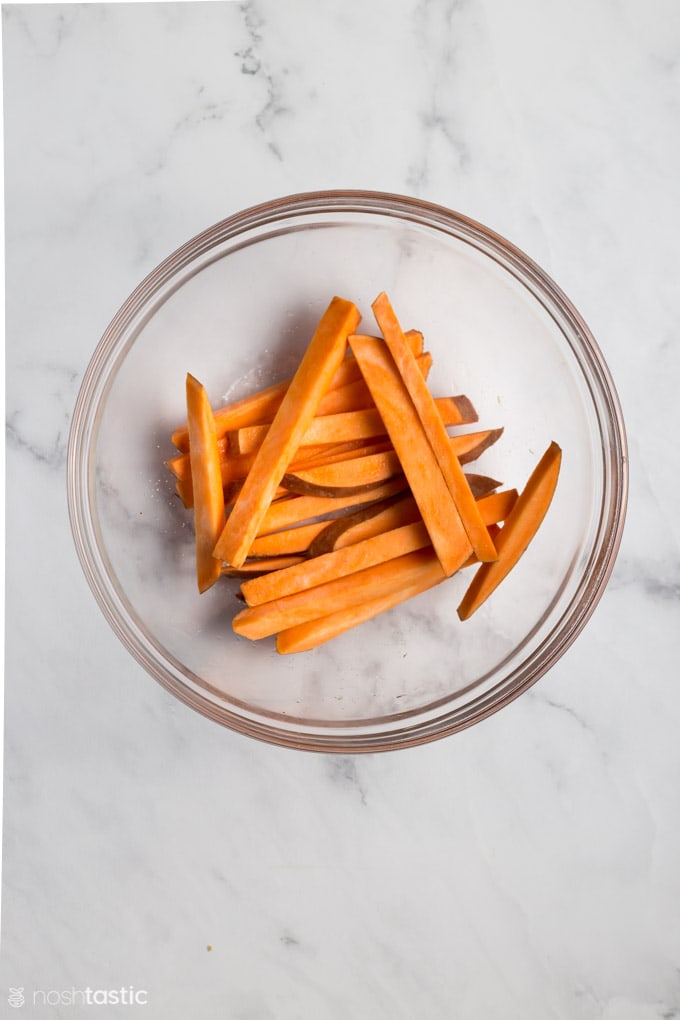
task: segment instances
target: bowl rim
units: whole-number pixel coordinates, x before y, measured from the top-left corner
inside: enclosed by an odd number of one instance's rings
[[[413,747],[452,735],[488,718],[526,692],[565,654],[593,615],[614,569],[625,525],[629,485],[628,447],[624,417],[612,375],[598,344],[580,313],[552,277],[518,246],[479,221],[439,204],[403,194],[360,189],[336,189],[293,193],[249,206],[216,222],[177,247],[142,279],[115,313],[96,346],[82,378],[69,429],[66,464],[67,498],[69,521],[78,558],[95,599],[118,638],[144,669],[175,697],[198,712],[232,730],[278,746],[328,753],[365,753]],[[491,251],[497,251],[516,268],[522,283],[530,281],[554,300],[573,325],[600,384],[600,396],[606,398],[607,416],[618,447],[612,452],[618,469],[609,517],[608,540],[600,551],[599,567],[566,632],[559,619],[543,642],[551,646],[527,676],[495,698],[493,688],[465,706],[465,712],[450,720],[447,713],[413,727],[396,727],[383,735],[321,733],[318,723],[313,734],[300,735],[223,710],[182,683],[159,664],[149,649],[132,639],[120,610],[112,605],[104,580],[108,580],[103,557],[98,549],[91,520],[82,513],[83,453],[88,447],[105,381],[111,374],[110,359],[126,329],[154,293],[188,264],[231,238],[265,224],[316,213],[371,213],[441,229],[450,234],[452,225],[470,241],[480,236]]]

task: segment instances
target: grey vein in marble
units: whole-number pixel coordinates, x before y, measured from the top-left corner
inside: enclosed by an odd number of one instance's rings
[[[273,129],[282,115],[291,113],[283,99],[283,71],[276,72],[262,54],[262,45],[266,28],[266,20],[261,10],[260,4],[254,0],[249,0],[241,6],[244,22],[249,38],[248,45],[234,53],[241,61],[241,70],[242,74],[264,84],[266,95],[265,102],[255,116],[255,122],[269,150],[279,161],[283,161],[283,153],[279,142],[275,139]]]

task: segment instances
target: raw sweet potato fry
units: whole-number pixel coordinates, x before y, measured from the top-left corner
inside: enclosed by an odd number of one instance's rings
[[[356,605],[359,600],[368,601],[407,587],[420,577],[426,567],[432,574],[432,560],[439,561],[431,548],[425,548],[375,565],[345,577],[339,577],[320,585],[256,606],[244,609],[234,617],[233,628],[236,633],[254,640],[269,636],[312,619]],[[458,568],[468,559],[470,546],[463,531],[461,541]],[[439,571],[443,580],[444,572],[439,563]]]
[[[436,411],[431,393],[415,364],[387,295],[383,291],[372,305],[374,314],[406,388],[412,400],[423,429],[430,444],[474,550],[478,558],[483,561],[494,561],[497,556],[496,550],[479,515],[475,499],[467,483],[459,461],[452,450],[440,416]]]
[[[420,520],[420,514],[414,497],[405,493],[382,501],[382,505],[377,504],[327,523],[315,535],[308,549],[309,558],[313,558],[395,528]],[[504,520],[512,508],[517,497],[517,491],[512,489],[495,492],[479,497],[479,507],[484,523],[488,526]]]
[[[192,509],[194,505],[193,483],[190,453],[180,454],[166,462],[166,466],[171,470],[177,479],[176,490],[186,509]],[[225,495],[230,486],[238,480],[244,477],[252,461],[252,456],[240,458],[227,458],[219,449],[220,442],[224,445],[224,439],[218,443],[220,474]]]
[[[328,395],[335,397],[331,405],[328,401],[310,423],[301,445],[310,445],[358,440],[386,434],[382,420],[372,402],[357,400],[352,389],[344,387]],[[260,447],[270,428],[269,423],[261,423],[227,431],[227,449],[230,454],[245,454],[254,452]],[[467,424],[476,420],[476,412],[468,398],[463,395],[434,398],[445,425]]]
[[[310,650],[408,600],[434,587],[446,579],[438,559],[432,554],[430,561],[424,563],[416,577],[409,583],[399,587],[378,598],[358,602],[346,608],[286,629],[276,635],[276,646],[278,654],[287,654]],[[494,539],[500,530],[494,525],[490,525],[489,530]],[[464,566],[478,561],[473,553]]]
[[[242,585],[241,592],[247,604],[252,606],[291,594],[305,588],[311,588],[337,577],[344,576],[430,545],[430,537],[421,519],[386,529],[371,536],[317,556],[308,558],[289,568],[279,570]],[[496,524],[513,504],[516,492],[489,495],[480,501],[480,514],[487,524]]]
[[[291,471],[304,471],[321,464],[332,464],[347,459],[349,452],[355,455],[361,452],[368,453],[378,449],[378,444],[367,445],[363,444],[360,449],[357,444],[324,444],[316,447],[300,447],[296,456],[289,466]],[[225,506],[231,506],[240,492],[247,470],[231,481],[225,484]],[[294,494],[297,490],[281,484],[276,490],[275,499]],[[252,463],[256,454],[248,454],[234,459]],[[183,491],[184,498],[190,498],[190,492]],[[223,464],[223,476],[226,474]]]
[[[197,581],[199,592],[205,592],[220,576],[220,564],[212,554],[215,543],[224,525],[225,517],[223,490],[213,414],[207,394],[202,384],[188,373],[186,380],[187,421],[191,445],[191,463],[194,495],[194,519]]]
[[[289,385],[289,380],[285,380],[215,411],[216,433],[219,439],[229,430],[260,422],[273,417]],[[171,435],[171,440],[177,449],[183,452],[188,452],[190,443],[187,425],[183,424],[175,429]]]
[[[401,473],[401,464],[395,451],[391,449],[362,456],[346,459],[301,470],[287,472],[282,479],[282,486],[292,492],[304,495],[337,496],[357,494],[367,491]]]
[[[254,424],[271,423],[292,380],[289,378],[215,410],[214,413],[217,437],[221,438],[227,431]],[[348,357],[339,366],[328,386],[328,407],[332,406],[333,400],[329,395],[332,391],[361,379],[361,374],[353,358]],[[188,427],[184,424],[175,429],[171,436],[171,440],[179,451],[187,452],[189,448]],[[423,354],[423,334],[417,330],[410,330],[405,333],[406,341],[416,357]],[[427,355],[430,366],[432,356]]]
[[[315,417],[310,423],[301,445],[317,445],[321,443],[334,444],[341,442],[349,442],[362,441],[384,433],[380,417],[374,408],[340,412]],[[267,436],[270,428],[269,424],[263,424],[230,431],[227,436],[228,449],[231,454],[240,454],[256,452],[260,448]]]
[[[302,494],[333,495],[349,494],[353,491],[359,492],[388,479],[401,471],[401,463],[395,449],[389,448],[373,453],[326,462],[304,469],[295,469],[292,465],[282,480],[282,486],[290,491]],[[450,436],[448,440],[460,463],[467,463],[475,459],[501,436],[502,428],[481,432]]]
[[[253,606],[272,601],[305,589],[310,589],[338,577],[343,577],[430,545],[429,535],[421,520],[379,534],[367,539],[317,557],[309,558],[291,567],[271,573],[241,585],[241,591],[247,604]]]
[[[517,563],[536,533],[543,520],[552,500],[560,471],[562,453],[557,443],[553,442],[542,456],[519,495],[496,540],[498,557],[495,562],[482,564],[478,569],[458,608],[458,614],[461,620],[468,619],[488,598]]]
[[[175,486],[176,493],[186,509],[193,509],[193,487],[190,481],[188,484],[185,479],[178,479]]]
[[[347,348],[347,337],[360,322],[360,314],[355,305],[335,296],[324,314],[279,407],[274,420],[247,476],[215,548],[214,555],[236,568],[243,563],[285,471],[300,445],[334,374],[345,355]]]
[[[278,654],[287,654],[310,650],[437,585],[447,578],[435,553],[430,548],[418,571],[408,582],[403,582],[379,597],[353,602],[346,607],[281,630],[276,637],[276,646]]]
[[[300,554],[309,555],[310,546],[314,540],[329,524],[326,520],[291,527],[264,535],[255,539],[251,547],[251,556],[256,557],[260,556],[265,557],[280,555],[287,555]]]
[[[277,555],[247,558],[239,568],[222,565],[221,572],[223,576],[242,578],[252,578],[289,568],[304,561],[304,556],[292,554],[288,555]]]
[[[390,445],[384,435],[365,439],[346,440],[335,443],[322,443],[300,447],[299,454],[291,463],[291,470],[297,469],[301,460],[305,460],[308,466],[317,466],[372,452],[377,452],[378,447],[385,448]],[[308,455],[306,451],[311,451]]]
[[[478,415],[476,410],[470,399],[465,394],[446,397],[435,397],[434,399],[441,415],[442,421],[445,425],[459,425],[472,424],[478,421]]]
[[[363,378],[359,377],[339,386],[329,389],[322,399],[317,410],[317,415],[322,416],[338,413],[348,410],[359,410],[373,406],[373,400]],[[415,353],[413,343],[408,341],[413,340],[413,335],[407,336],[405,333],[405,339],[415,358],[424,377],[427,378],[432,365],[432,355],[428,352]],[[417,334],[422,339],[423,335]]]
[[[170,458],[165,461],[165,465],[178,479],[187,478],[190,474],[190,458],[188,450],[184,453],[179,453]],[[225,457],[227,446],[227,442],[225,437],[217,439],[217,447],[221,458]]]
[[[373,536],[384,531],[421,520],[420,512],[415,501],[407,488],[401,492],[381,500],[377,500],[353,512],[324,523],[323,527],[314,538],[308,549],[308,557],[313,558]]]
[[[462,466],[476,460],[488,449],[499,440],[503,433],[503,427],[475,432],[449,436],[449,441],[452,451]]]
[[[465,472],[465,478],[475,500],[479,500],[483,496],[488,495],[499,487],[501,483],[489,476],[473,472]]]
[[[358,455],[362,452],[377,452],[379,448],[378,443],[370,440],[356,440],[352,442],[333,444],[318,444],[314,446],[301,446],[289,467],[291,471],[303,470],[315,466],[345,459],[352,455]],[[226,453],[226,439],[222,438],[218,443],[222,479],[225,490],[229,487],[234,494],[238,491],[238,483],[243,481],[251,468],[257,451],[248,454],[234,455]],[[189,452],[177,455],[166,462],[166,466],[170,469],[177,479],[177,490],[187,510],[193,508],[193,495]]]
[[[319,463],[328,463],[338,455],[349,456],[366,443],[362,440],[353,443],[321,444],[300,447],[291,465],[291,469],[299,469]],[[256,452],[244,454],[228,454],[226,448],[227,444],[225,436],[217,442],[220,458],[223,484],[244,478],[252,466]],[[178,454],[164,462],[177,479],[189,481],[191,477],[190,454],[188,452]]]
[[[384,342],[375,338],[351,336],[350,344],[381,415],[391,441],[397,453],[409,484],[446,575],[454,573],[460,566],[461,534],[466,534],[460,516],[406,387]],[[439,413],[434,411],[440,423]]]
[[[505,521],[512,510],[518,497],[517,489],[513,488],[496,492],[492,492],[478,499],[479,511],[485,526],[489,527]]]
[[[320,518],[335,516],[350,507],[358,507],[362,504],[387,497],[407,489],[407,480],[401,475],[365,493],[361,493],[343,497],[295,496],[272,503],[261,521],[257,537],[298,524],[307,523]]]

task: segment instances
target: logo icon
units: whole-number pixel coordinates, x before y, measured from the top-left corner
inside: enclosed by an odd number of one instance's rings
[[[25,1002],[24,991],[23,987],[16,988],[10,987],[9,989],[8,1002],[10,1006],[15,1008],[22,1007]]]

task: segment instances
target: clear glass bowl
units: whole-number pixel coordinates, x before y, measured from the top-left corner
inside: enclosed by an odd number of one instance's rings
[[[285,746],[343,753],[400,748],[438,738],[478,722],[522,693],[552,666],[584,627],[607,583],[621,538],[627,493],[626,443],[621,411],[607,367],[587,326],[556,284],[526,255],[487,228],[447,209],[397,195],[353,191],[304,194],[276,200],[229,217],[192,239],[147,276],[123,305],[99,343],[83,381],[72,421],[68,455],[68,497],[75,546],[96,599],[120,639],[151,675],[186,704],[237,731]],[[356,302],[364,315],[361,331],[376,331],[369,306],[381,289],[387,291],[405,328],[420,328],[434,360],[429,382],[436,395],[466,393],[479,411],[479,427],[504,427],[504,435],[475,468],[519,488],[552,439],[563,448],[563,464],[556,497],[540,532],[512,574],[475,616],[461,624],[455,610],[470,574],[459,576],[316,650],[279,657],[272,639],[254,643],[232,634],[238,582],[224,580],[203,596],[196,594],[191,519],[174,494],[174,481],[163,461],[174,453],[169,432],[185,419],[184,382],[187,370],[203,381],[215,405],[290,375],[331,295],[338,294]]]

